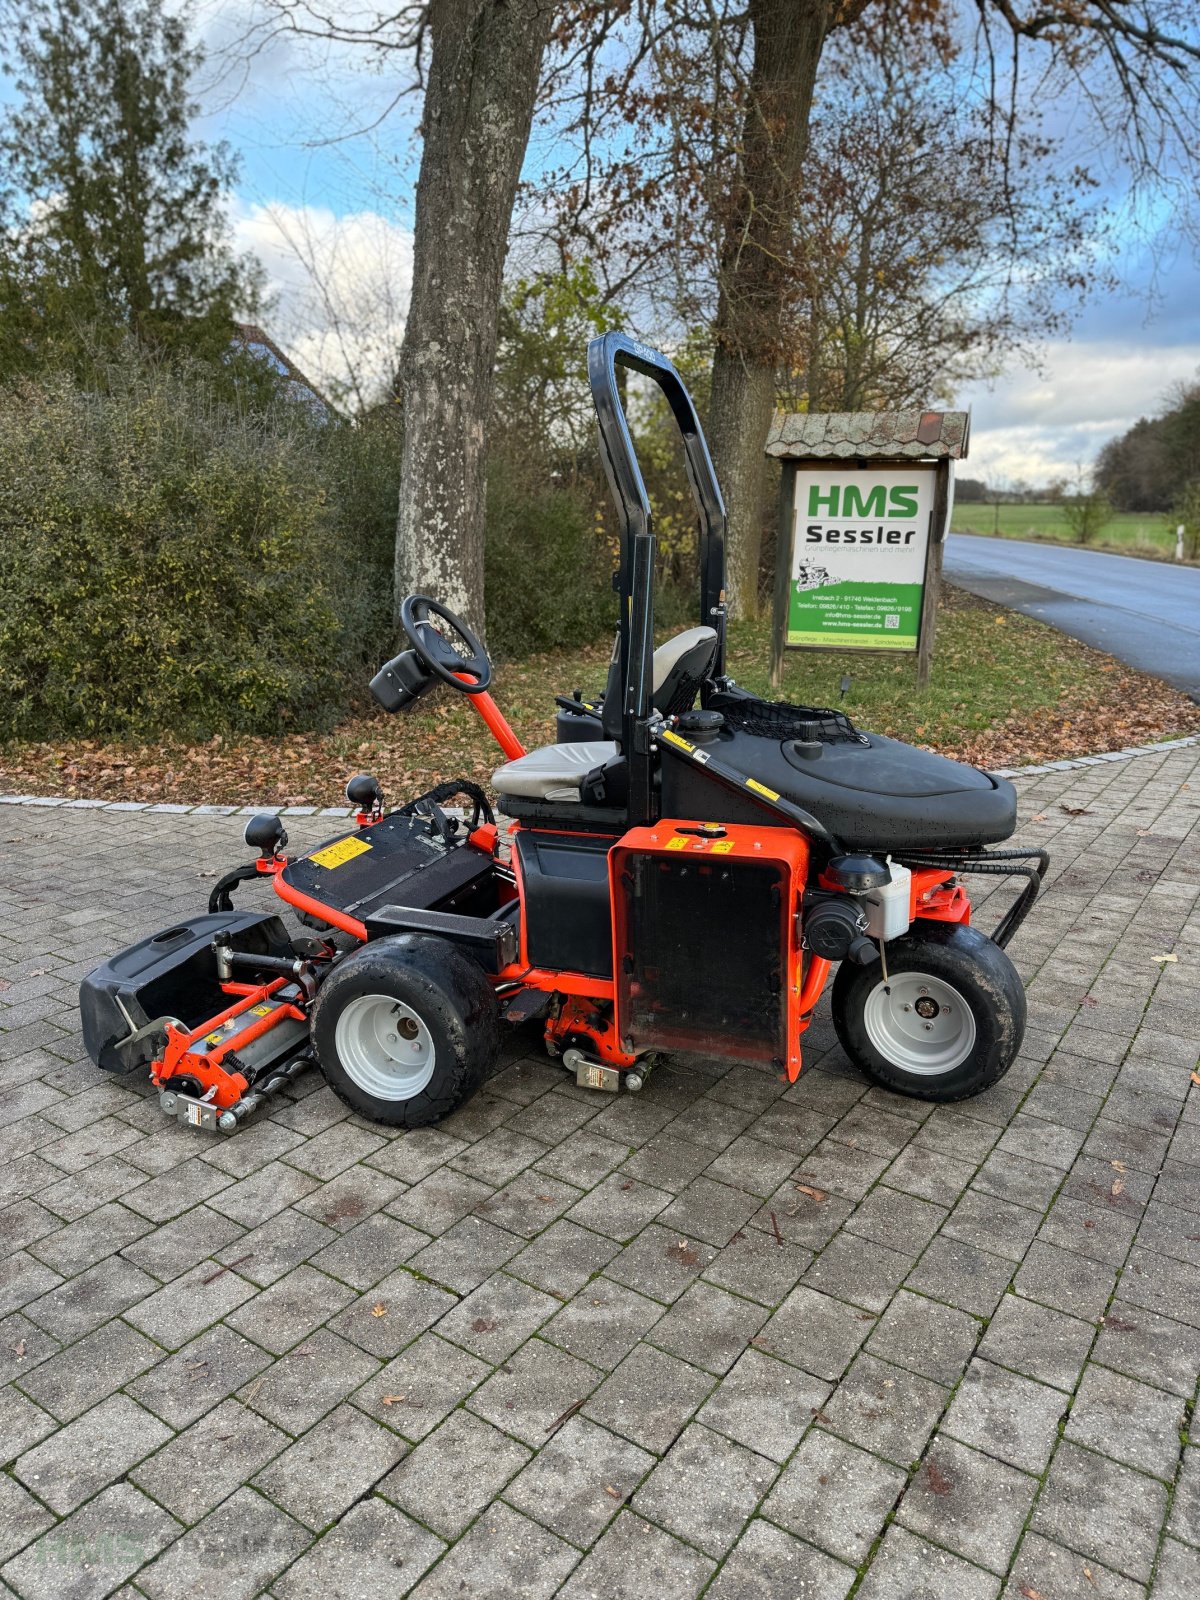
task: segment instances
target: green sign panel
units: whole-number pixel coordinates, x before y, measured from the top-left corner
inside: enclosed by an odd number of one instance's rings
[[[792,539],[785,640],[787,646],[915,652],[918,647],[936,469],[926,465],[849,468],[831,464],[799,467],[794,474]]]

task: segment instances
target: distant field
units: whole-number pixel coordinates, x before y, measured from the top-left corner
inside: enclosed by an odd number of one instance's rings
[[[1063,517],[1060,507],[1051,503],[1016,505],[957,504],[952,519],[952,531],[1015,538],[1030,538],[1069,543],[1076,542]],[[1108,548],[1128,553],[1173,556],[1175,533],[1167,528],[1165,515],[1161,513],[1116,513],[1092,542],[1090,548]]]

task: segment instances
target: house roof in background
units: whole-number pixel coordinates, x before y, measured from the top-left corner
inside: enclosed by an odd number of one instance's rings
[[[242,344],[248,351],[264,361],[278,374],[288,380],[288,388],[293,399],[318,407],[326,414],[333,415],[336,409],[328,399],[300,370],[267,333],[259,325],[248,323],[235,323],[234,342]]]
[[[906,411],[859,413],[775,413],[765,447],[767,456],[783,459],[962,459],[968,455],[970,412]]]

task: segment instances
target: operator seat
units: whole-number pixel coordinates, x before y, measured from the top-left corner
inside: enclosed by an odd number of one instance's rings
[[[610,739],[556,744],[542,747],[503,765],[493,775],[492,784],[498,796],[545,803],[578,804],[584,777],[619,754],[618,744]],[[672,637],[656,649],[653,656],[652,705],[664,715],[673,715],[690,708],[712,666],[719,638],[713,628],[699,625]]]

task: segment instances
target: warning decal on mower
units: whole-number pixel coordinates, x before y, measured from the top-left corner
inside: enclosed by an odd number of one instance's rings
[[[312,854],[308,859],[320,866],[330,870],[337,868],[372,848],[371,844],[358,837],[350,836],[333,843]]]

